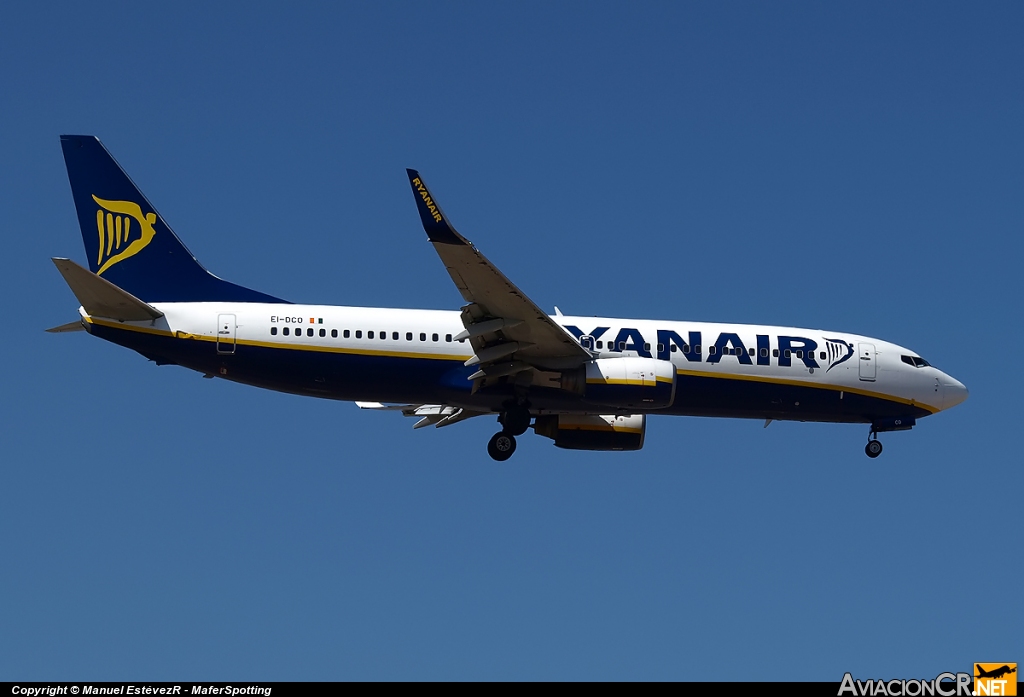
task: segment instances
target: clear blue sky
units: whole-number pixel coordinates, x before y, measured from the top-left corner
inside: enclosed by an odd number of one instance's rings
[[[0,215],[5,263],[0,488],[0,679],[342,679],[357,678],[840,679],[845,670],[861,677],[927,677],[982,661],[1023,661],[1021,570],[1021,267],[1024,200],[1024,6],[1018,3],[318,3],[6,4],[0,10]],[[77,304],[48,258],[85,258],[57,137],[62,132],[97,134],[197,256],[217,275],[294,301],[457,309],[460,298],[420,228],[404,167],[419,168],[457,227],[542,306],[579,314],[787,324],[859,332],[909,346],[970,387],[971,399],[905,433],[887,434],[881,459],[865,458],[866,427],[654,417],[642,452],[621,454],[564,452],[529,434],[506,465],[486,458],[491,419],[413,433],[410,420],[335,403],[266,392],[163,366],[84,334],[51,336],[42,329],[74,319]]]

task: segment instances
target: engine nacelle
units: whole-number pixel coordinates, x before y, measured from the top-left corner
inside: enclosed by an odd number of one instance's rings
[[[642,448],[645,436],[646,416],[642,414],[621,416],[601,415],[563,415],[542,415],[536,418],[534,428],[537,434],[553,439],[556,447],[577,450],[613,451],[638,450]]]
[[[623,357],[591,360],[575,371],[563,373],[562,388],[582,395],[588,402],[616,407],[629,408],[656,409],[670,406],[674,400],[676,385],[676,369],[671,362],[651,358]]]

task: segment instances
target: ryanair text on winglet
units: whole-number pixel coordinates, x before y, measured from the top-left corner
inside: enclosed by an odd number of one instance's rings
[[[428,208],[432,216],[436,222],[442,222],[443,218],[440,213],[437,207],[432,200],[428,191],[418,177],[411,180],[414,186]]]
[[[865,681],[855,680],[848,671],[844,676],[837,697],[848,695],[859,697],[885,696],[890,697],[954,697],[971,697],[972,693],[971,685],[972,677],[970,673],[959,673],[943,672],[932,680],[915,679],[869,680]]]

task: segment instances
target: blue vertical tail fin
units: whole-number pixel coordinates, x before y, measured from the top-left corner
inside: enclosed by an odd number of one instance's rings
[[[95,136],[62,135],[61,143],[90,269],[94,273],[145,302],[258,302],[279,303],[285,301],[220,279],[205,269],[188,250]]]

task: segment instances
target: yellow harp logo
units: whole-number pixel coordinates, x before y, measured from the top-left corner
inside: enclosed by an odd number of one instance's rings
[[[104,200],[92,195],[93,200],[100,206],[96,214],[99,243],[97,262],[99,275],[112,266],[136,254],[149,244],[155,235],[154,225],[157,219],[156,213],[151,212],[144,215],[139,205],[133,202]]]

